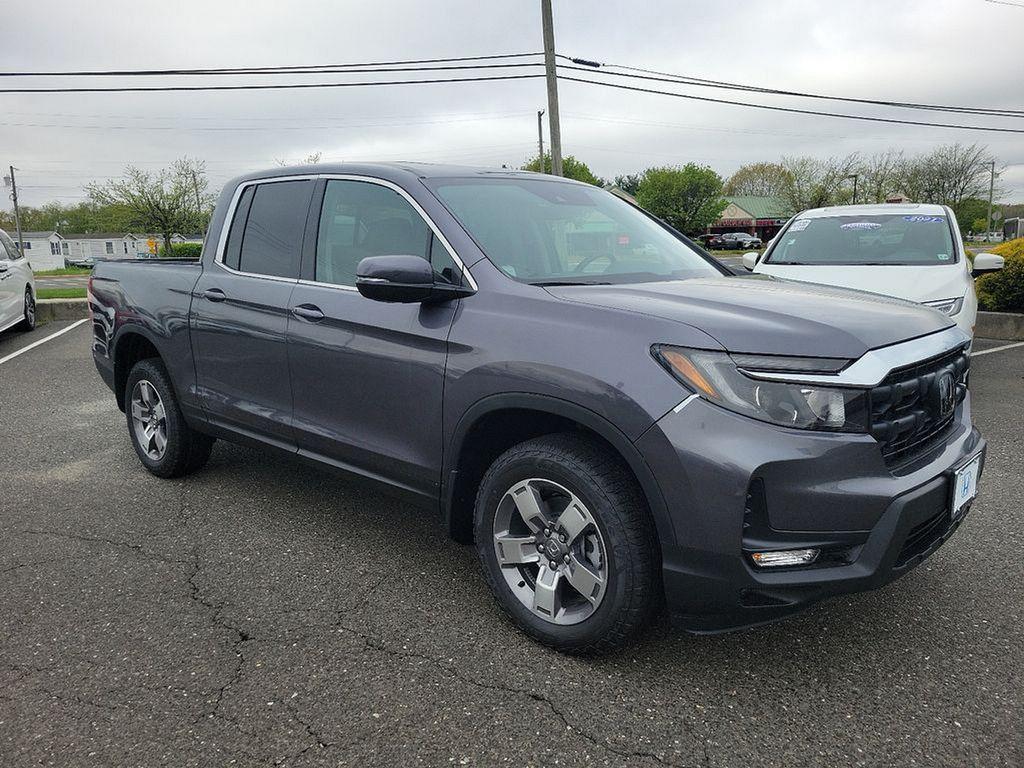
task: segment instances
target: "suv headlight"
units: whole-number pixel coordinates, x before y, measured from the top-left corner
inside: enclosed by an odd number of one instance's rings
[[[924,305],[935,309],[947,315],[952,316],[957,314],[961,311],[964,301],[963,297],[923,302]]]
[[[848,360],[751,355],[730,355],[724,352],[697,350],[666,345],[657,345],[651,348],[653,355],[667,370],[690,390],[709,401],[733,411],[759,420],[787,427],[827,431],[864,433],[868,431],[868,391],[863,389],[824,386],[756,379],[740,370],[803,373],[835,373],[847,364]]]

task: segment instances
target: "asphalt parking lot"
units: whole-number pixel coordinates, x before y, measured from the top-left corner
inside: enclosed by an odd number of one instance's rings
[[[634,647],[595,661],[565,657],[533,644],[502,619],[479,576],[474,552],[447,540],[431,516],[341,478],[219,442],[205,471],[182,481],[161,481],[143,471],[130,447],[121,414],[91,365],[88,322],[15,358],[3,358],[69,324],[53,322],[28,335],[0,335],[0,766],[13,766],[605,765],[610,766],[1019,766],[1024,764],[1024,523],[1021,516],[1024,456],[1024,346],[975,357],[971,371],[976,421],[991,443],[980,496],[966,522],[946,546],[908,576],[876,592],[832,600],[783,623],[732,634],[695,637],[658,623]],[[1002,345],[979,340],[978,350]]]

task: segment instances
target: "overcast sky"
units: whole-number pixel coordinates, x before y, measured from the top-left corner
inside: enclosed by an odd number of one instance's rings
[[[509,82],[250,92],[0,95],[0,164],[17,166],[22,202],[31,206],[55,199],[69,204],[84,199],[83,184],[119,173],[127,163],[154,170],[185,154],[205,160],[214,191],[235,174],[322,151],[324,160],[403,159],[516,167],[536,152],[536,110],[547,106],[543,79]],[[556,49],[562,54],[707,78],[867,98],[1023,109],[1024,6],[973,0],[865,0],[841,3],[801,0],[710,2],[555,0]],[[263,1],[39,0],[17,4],[4,0],[0,70],[84,70],[320,64],[537,51],[542,49],[539,0]],[[725,177],[743,163],[793,154],[824,156],[857,151],[869,154],[892,147],[914,154],[953,141],[985,143],[1005,169],[1001,182],[1004,202],[1024,201],[1024,136],[878,124],[767,112],[563,82],[560,87],[564,153],[577,155],[605,178],[657,164],[707,163]],[[1024,127],[1024,120],[925,113],[749,95],[749,101],[951,122]],[[118,79],[4,79],[5,85],[119,85]],[[678,91],[731,99],[744,94],[675,86]],[[280,83],[350,76],[276,77]]]

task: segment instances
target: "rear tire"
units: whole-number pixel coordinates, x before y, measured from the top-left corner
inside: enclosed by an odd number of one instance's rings
[[[215,439],[191,429],[185,421],[165,367],[158,358],[149,358],[136,363],[128,377],[125,390],[125,410],[129,435],[138,457],[147,470],[158,477],[169,478],[179,477],[200,470],[209,458]]]
[[[36,308],[34,295],[30,286],[26,286],[24,297],[23,319],[17,327],[22,331],[32,331],[36,326]]]
[[[661,602],[660,558],[654,524],[638,484],[622,459],[605,445],[577,434],[565,433],[536,438],[511,447],[492,464],[481,482],[475,506],[475,541],[486,581],[503,610],[523,631],[540,642],[567,653],[586,654],[602,653],[621,646],[646,624]]]

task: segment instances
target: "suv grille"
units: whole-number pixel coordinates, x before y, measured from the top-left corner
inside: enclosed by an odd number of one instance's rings
[[[955,405],[961,400],[969,365],[968,345],[964,345],[934,358],[892,371],[870,394],[871,412],[871,434],[880,443],[884,460],[891,466],[909,461],[941,440],[953,424]],[[942,381],[948,373],[952,378],[952,394],[949,390],[949,380]]]

